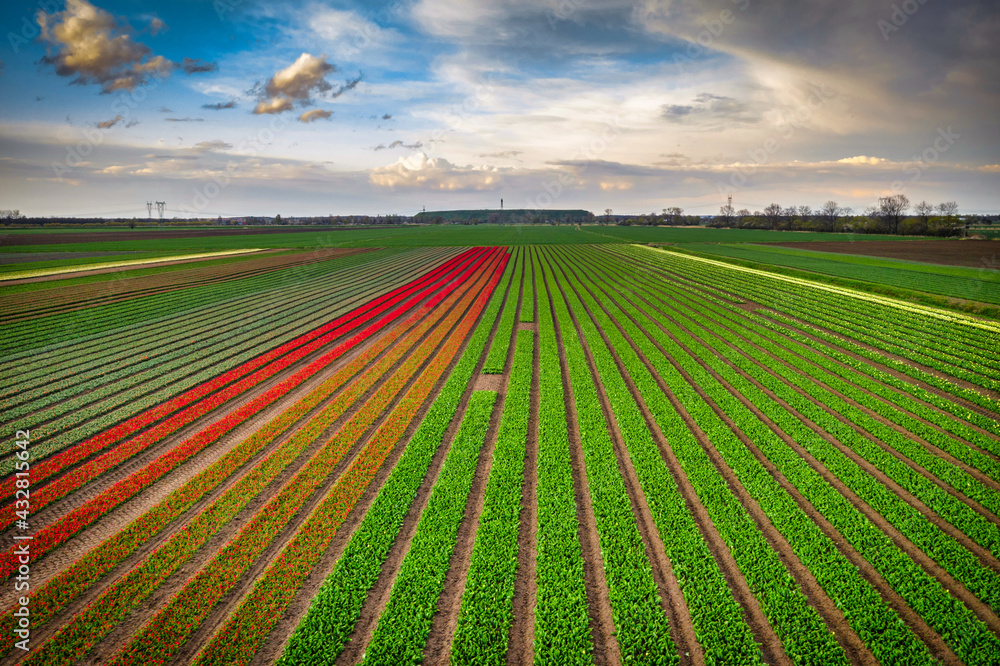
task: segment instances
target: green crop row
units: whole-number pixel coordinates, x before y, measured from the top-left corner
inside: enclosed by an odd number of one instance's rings
[[[645,308],[640,310],[622,296],[615,296],[614,302],[630,319],[639,325],[642,334],[633,338],[643,354],[675,396],[692,406],[693,413],[710,435],[715,449],[774,525],[788,541],[796,555],[813,574],[823,589],[841,610],[852,627],[882,663],[934,663],[931,654],[842,553],[772,475],[731,431],[709,412],[691,403],[697,385],[729,416],[738,418],[737,424],[770,461],[794,483],[805,473],[800,462],[794,463],[795,454],[762,423],[744,419],[732,397],[683,349],[664,331],[660,329],[658,319]],[[834,491],[815,473],[805,476],[813,485],[800,488],[808,497],[812,489],[829,494]],[[633,297],[640,302],[645,289]],[[691,378],[691,383],[680,374],[681,369]]]
[[[395,665],[421,663],[422,655],[455,544],[456,536],[466,510],[467,501],[481,450],[484,444],[497,394],[491,391],[475,391],[471,396],[461,426],[452,443],[417,527],[415,534],[392,587],[390,597],[365,651],[363,663]]]
[[[593,649],[588,614],[588,603],[584,579],[584,568],[577,516],[559,349],[547,286],[543,280],[538,249],[532,248],[532,271],[536,281],[540,349],[537,486],[536,492],[538,511],[537,527],[536,592],[534,626],[534,663],[540,665],[583,665],[593,663]]]
[[[581,261],[580,295],[618,355],[694,489],[730,551],[762,609],[793,662],[803,664],[847,664],[847,657],[780,559],[700,445],[628,340],[643,336],[633,322],[624,316],[607,294],[595,264]],[[601,345],[607,371],[601,376],[613,400],[617,392],[622,406],[619,424],[633,423],[626,436],[645,496],[656,497],[654,519],[668,501],[675,506],[673,520],[657,520],[668,554],[687,578],[679,579],[707,659],[727,663],[759,661],[759,652],[752,647],[752,636],[740,617],[740,610],[717,566],[705,566],[713,561],[704,544],[684,552],[677,543],[683,533],[696,547],[702,540],[693,519],[663,463],[660,454],[621,378],[612,373],[613,361]],[[715,439],[726,434],[721,421],[690,387],[674,393],[691,416]],[[587,339],[598,339],[599,333],[591,326]],[[732,625],[741,626],[742,635],[733,636]]]
[[[484,506],[480,517],[451,651],[452,664],[505,664],[509,632],[513,617],[514,586],[517,569],[522,487],[532,385],[534,338],[530,331],[522,331],[517,334],[511,377],[507,389],[489,477],[484,496]]]
[[[501,314],[500,322],[482,369],[483,374],[501,374],[504,370],[513,340],[514,325],[517,315],[519,293],[523,284],[521,277],[524,261],[524,249],[519,249],[515,259],[510,262],[514,265],[514,277],[510,293]]]
[[[522,303],[519,318],[519,322],[526,323],[535,321],[535,297],[534,274],[534,265],[532,261],[528,260],[523,263],[525,272],[523,280]],[[524,248],[524,252],[529,252],[531,248]]]
[[[566,300],[561,294],[562,281],[550,266],[544,272],[544,279],[551,294],[570,377],[591,502],[596,522],[616,637],[624,663],[671,664],[677,661],[676,646],[671,638],[666,614],[661,606],[651,566],[647,558],[624,481],[618,469],[613,443],[589,365]]]
[[[702,368],[691,362],[686,369],[696,382],[713,396],[725,411],[753,440],[778,467],[810,500],[814,505],[886,579],[894,589],[934,627],[962,657],[972,663],[979,663],[997,641],[971,611],[949,594],[939,582],[928,574],[853,507],[847,499],[837,493],[810,468],[800,465],[783,465],[764,447],[774,439],[762,435],[767,429],[747,408],[724,389]],[[716,354],[728,354],[724,345],[704,347],[668,319],[656,317],[657,321],[708,365],[738,388],[749,400],[818,459],[835,472],[843,472],[835,450],[821,450],[823,446],[833,448],[783,408],[716,358]],[[844,474],[844,481],[863,498],[870,498],[880,485],[868,475],[860,472],[851,477]],[[814,405],[802,407],[809,417],[815,419],[822,410]],[[779,391],[777,382],[771,382],[767,387]],[[670,352],[676,359],[685,352]],[[776,443],[775,449],[788,448]],[[814,495],[803,488],[811,488]]]

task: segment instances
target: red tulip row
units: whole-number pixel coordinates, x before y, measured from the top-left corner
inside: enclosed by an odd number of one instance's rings
[[[436,289],[437,285],[431,285],[404,304],[290,377],[228,415],[220,421],[197,433],[129,477],[111,487],[89,502],[36,534],[31,554],[35,559],[63,542],[78,531],[134,495],[253,415],[260,411],[364,340],[416,305]],[[18,565],[13,546],[0,558],[0,576],[9,576]],[[484,259],[480,259],[462,274],[467,277]],[[33,500],[34,509],[39,500]]]
[[[217,377],[49,459],[31,466],[31,479],[33,486],[128,435],[184,407],[263,365],[269,364],[221,391],[175,414],[140,436],[124,444],[126,452],[113,451],[91,462],[59,482],[56,488],[38,493],[34,499],[32,508],[36,511],[112,466],[121,462],[123,453],[130,457],[268,378],[338,337],[372,319],[418,290],[425,293],[461,269],[466,262],[471,261],[480,253],[472,249],[423,276],[340,317],[325,325]],[[16,490],[14,477],[10,476],[0,486],[0,497],[11,497]],[[6,527],[14,520],[13,505],[0,509],[0,527]]]
[[[350,385],[285,443],[260,462],[177,534],[91,603],[31,659],[34,663],[51,663],[78,658],[180,566],[215,533],[254,498],[333,422],[367,391],[435,325],[461,296],[462,292],[452,294],[461,284],[450,286],[402,323],[392,329],[320,387],[253,436],[254,446],[239,456],[228,455],[200,476],[209,475],[216,486],[290,425],[307,413],[348,381]],[[107,542],[33,595],[33,627],[44,623],[135,550],[142,541],[151,537],[181,512],[154,509]],[[185,495],[184,510],[211,489],[194,479],[163,503],[168,504],[177,494]],[[0,650],[7,651],[13,644],[12,634],[15,618],[11,612],[0,619]],[[364,373],[358,374],[374,359],[387,349],[391,350]],[[435,308],[434,312],[413,328],[426,310]],[[147,516],[156,516],[156,520],[143,522]]]
[[[276,559],[265,571],[254,587],[195,660],[195,664],[247,664],[297,593],[299,588],[327,548],[341,525],[376,475],[387,457],[403,437],[408,426],[428,397],[437,381],[457,354],[489,300],[505,268],[509,255],[504,253],[486,288],[478,298],[473,308],[423,375],[409,390],[392,414],[373,436],[370,443],[328,493],[322,502]]]
[[[459,329],[449,335],[445,348],[419,376],[400,404],[396,406],[368,442],[351,469],[357,469],[360,462],[376,458],[381,462],[390,448],[382,452],[388,439],[393,443],[402,435],[464,339],[464,334],[478,317],[480,307],[467,311],[477,293],[474,288],[440,325],[439,334],[429,336],[421,346],[339,431],[324,447],[256,516],[233,540],[219,551],[215,557],[160,613],[125,646],[112,663],[160,663],[170,658],[214,607],[281,532],[302,506],[329,477],[344,456],[376,422],[425,361],[432,356],[440,341],[464,314],[465,320]],[[380,450],[374,457],[371,450]]]

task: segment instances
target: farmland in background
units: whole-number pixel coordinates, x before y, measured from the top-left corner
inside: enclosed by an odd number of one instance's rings
[[[756,245],[825,235],[705,229],[594,228],[411,228],[10,246],[4,252],[102,251],[184,253],[243,247],[280,248],[278,252],[0,287],[0,516],[4,543],[0,555],[0,661],[32,664],[264,663],[645,664],[995,664],[1000,662],[1000,320],[939,306],[957,298],[985,307],[1000,302],[1000,272]],[[31,534],[31,651],[17,647],[17,534]],[[29,527],[19,526],[18,479],[30,481]],[[16,430],[30,430],[29,473],[20,475]],[[942,302],[899,298],[908,290],[929,292]],[[679,250],[630,243],[679,243]]]

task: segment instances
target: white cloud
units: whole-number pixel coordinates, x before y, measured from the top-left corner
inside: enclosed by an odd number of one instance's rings
[[[512,170],[485,165],[481,166],[457,166],[442,158],[429,158],[425,153],[421,152],[405,158],[401,158],[394,163],[385,167],[373,169],[370,174],[370,181],[377,186],[393,188],[398,187],[421,188],[436,190],[494,190],[502,186],[505,174],[510,174]]]

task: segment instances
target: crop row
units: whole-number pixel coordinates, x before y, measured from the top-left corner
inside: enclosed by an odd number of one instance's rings
[[[508,297],[509,301],[503,309],[500,317],[500,321],[490,349],[482,369],[483,374],[502,374],[506,364],[509,351],[513,342],[512,338],[521,288],[523,284],[522,274],[524,265],[524,250],[520,249],[514,261],[514,284]]]
[[[418,289],[423,277],[409,283],[404,291],[396,290],[372,300],[362,301],[359,306],[320,327],[299,326],[300,335],[275,347],[275,341],[241,353],[221,366],[231,368],[219,376],[219,368],[209,367],[179,384],[172,385],[142,399],[146,386],[124,392],[113,399],[99,402],[90,408],[70,415],[56,423],[45,426],[47,440],[33,451],[36,457],[46,456],[90,434],[90,441],[75,447],[88,450],[87,455],[103,447],[110,435],[123,428],[131,432],[148,425],[170,413],[172,409],[182,406],[276,358],[302,344],[313,342],[313,348],[322,343],[316,341],[317,336],[324,334],[322,339],[327,341],[336,334],[335,329],[357,324],[354,319],[388,300],[400,300],[407,291]],[[52,437],[67,421],[73,423],[102,413],[122,402],[127,403],[123,408],[60,436]],[[45,466],[36,464],[31,473],[39,479],[44,478]],[[147,410],[122,423],[121,418],[138,412],[145,406]],[[164,385],[169,384],[173,378],[165,377],[155,383]],[[199,380],[203,381],[201,385],[191,385]],[[107,429],[113,426],[113,432],[108,434]],[[187,371],[182,369],[177,373],[182,375]]]
[[[435,452],[443,441],[448,427],[454,420],[462,398],[484,351],[498,314],[506,298],[513,271],[513,261],[505,264],[503,276],[463,354],[366,515],[349,542],[331,574],[324,580],[305,615],[291,637],[279,664],[332,663],[338,657],[359,617],[369,591],[378,578],[381,568],[426,475]]]
[[[310,572],[320,558],[348,514],[380,469],[384,461],[403,437],[406,431],[454,359],[478,320],[504,267],[506,253],[492,253],[497,260],[493,276],[472,307],[427,368],[410,388],[391,415],[374,433],[365,449],[330,491],[319,506],[258,580],[250,592],[194,661],[198,664],[224,664],[247,663],[294,597]]]
[[[539,334],[539,393],[537,487],[537,541],[534,652],[535,664],[593,664],[593,647],[588,614],[588,603],[584,579],[584,568],[577,515],[564,393],[558,341],[547,287],[542,278],[540,259],[537,250],[532,250],[533,273],[536,281]]]
[[[185,266],[179,271],[170,271],[142,277],[130,273],[110,284],[97,282],[74,285],[59,285],[54,288],[8,295],[0,301],[5,313],[0,319],[0,325],[25,314],[34,317],[111,302],[116,302],[169,291],[248,278],[287,268],[298,267],[352,255],[364,250],[339,250],[318,253],[294,251],[273,252],[263,255],[245,255],[223,262],[206,265],[200,262]]]
[[[534,275],[534,263],[529,259],[524,262],[524,271],[522,295],[522,301],[519,318],[519,322],[526,323],[535,321],[535,298]],[[532,251],[528,248],[523,248],[523,251],[527,257],[527,254]]]
[[[518,556],[518,538],[520,526],[521,499],[532,387],[534,339],[532,331],[522,331],[517,334],[513,363],[485,493],[483,510],[479,521],[451,650],[451,662],[457,664],[506,664],[508,636],[513,617],[513,598]]]
[[[911,659],[913,663],[928,662],[930,656],[926,649],[905,625],[891,611],[874,588],[865,581],[854,566],[795,501],[777,479],[713,413],[698,405],[696,385],[729,415],[733,406],[724,390],[664,331],[660,329],[652,315],[638,309],[621,295],[612,299],[622,313],[619,323],[628,321],[636,326],[632,338],[647,361],[668,388],[685,406],[702,429],[712,436],[712,445],[774,525],[788,541],[798,558],[808,567],[822,587],[839,608],[844,609],[848,622],[882,663],[899,663],[900,659]],[[772,461],[781,442],[762,423],[752,428],[749,421],[744,421],[740,428]],[[634,273],[629,279],[635,280],[639,277]]]
[[[667,553],[676,566],[707,660],[717,660],[721,663],[749,662],[758,654],[748,628],[740,622],[740,611],[722,575],[705,548],[692,516],[686,512],[684,501],[669,474],[634,399],[618,373],[625,372],[630,377],[672,450],[692,487],[728,547],[748,585],[794,663],[847,664],[846,656],[777,554],[709,458],[618,326],[634,336],[639,330],[625,318],[615,321],[608,315],[621,312],[591,280],[600,280],[593,265],[585,265],[579,280],[580,295],[611,348],[600,343],[601,335],[591,323],[584,327],[605,386],[612,401],[645,495],[657,499],[651,510],[666,544]],[[674,393],[694,422],[705,423],[704,432],[710,433],[713,441],[720,436],[720,423],[703,400],[689,387],[682,397]],[[688,554],[676,542],[682,534],[698,548],[688,548]],[[616,350],[622,370],[617,369],[610,348]],[[740,627],[742,633],[733,635],[734,627]],[[664,511],[669,500],[671,512]]]
[[[651,566],[645,554],[643,541],[636,524],[626,487],[618,468],[609,429],[586,357],[565,299],[560,294],[560,282],[549,268],[544,278],[552,298],[570,378],[591,501],[595,518],[617,640],[623,660],[662,664],[675,663],[677,656],[665,612],[661,606]]]
[[[4,398],[19,399],[14,393],[23,393],[31,397],[44,396],[48,382],[60,379],[66,382],[78,382],[107,372],[107,366],[114,367],[117,357],[122,364],[142,369],[141,358],[146,355],[152,361],[177,348],[176,330],[183,329],[186,339],[197,349],[219,334],[220,324],[228,321],[238,328],[249,330],[261,323],[267,323],[287,311],[300,311],[322,293],[337,300],[361,291],[361,285],[346,286],[341,282],[362,274],[391,285],[436,261],[425,255],[383,257],[378,253],[361,256],[342,262],[348,264],[329,274],[326,279],[311,279],[258,294],[256,298],[244,297],[190,309],[183,314],[165,319],[159,318],[148,323],[86,338],[79,342],[64,345],[39,354],[40,366],[22,370],[3,394]],[[268,310],[264,314],[253,307],[256,303]],[[399,262],[400,271],[392,270],[394,262]]]
[[[678,359],[695,382],[711,395],[725,412],[753,441],[778,468],[847,539],[886,579],[895,590],[926,618],[964,659],[976,662],[984,652],[974,647],[979,642],[992,643],[987,629],[958,601],[874,526],[843,496],[834,491],[814,469],[789,462],[797,455],[778,439],[766,435],[766,426],[708,373],[670,340],[657,336],[672,358]],[[715,358],[715,354],[727,354],[723,347],[705,348],[667,320],[657,317],[656,321],[701,358],[702,362],[724,376],[754,404],[810,452],[824,441],[778,404]],[[813,452],[827,466],[836,462],[835,454]],[[873,486],[877,484],[869,475],[859,475],[858,481]]]
[[[179,517],[195,503],[221,484],[287,430],[346,384],[346,388],[331,402],[317,413],[288,440],[256,465],[166,544],[149,557],[143,566],[132,571],[108,593],[89,605],[87,612],[74,620],[59,638],[61,651],[79,650],[70,643],[93,639],[82,628],[91,624],[91,618],[103,618],[104,623],[110,623],[130,606],[109,601],[111,594],[134,605],[142,600],[132,581],[144,581],[147,590],[153,571],[164,577],[181,565],[209,538],[257,495],[310,444],[383,376],[444,314],[457,294],[416,327],[412,328],[433,303],[429,303],[401,324],[390,329],[361,354],[323,383],[160,503],[33,594],[33,626],[43,624],[129,556],[143,543]],[[0,622],[0,629],[15,626],[15,617],[8,612]],[[12,631],[4,633],[6,640],[0,647],[4,651],[12,646]],[[386,350],[390,350],[368,369],[363,370]]]
[[[35,389],[21,391],[5,402],[4,421],[22,423],[34,429],[44,422],[47,440],[86,420],[106,414],[128,402],[134,402],[170,384],[169,390],[159,392],[168,398],[196,382],[195,376],[207,372],[218,374],[276,346],[310,331],[319,322],[325,322],[353,309],[398,284],[403,273],[389,274],[341,289],[314,289],[298,297],[295,307],[289,290],[254,303],[267,317],[253,316],[244,305],[227,309],[206,322],[191,326],[177,321],[177,327],[151,340],[155,347],[136,352],[119,349],[111,364],[109,359],[94,361],[92,370],[66,376],[54,369],[55,374],[40,378],[43,384]],[[317,309],[317,299],[329,305]],[[128,414],[127,410],[118,409],[118,414]],[[243,322],[255,320],[251,326]]]
[[[461,425],[450,447],[391,591],[390,597],[365,651],[363,663],[388,665],[420,662],[455,544],[457,533],[466,510],[466,505],[481,450],[484,444],[497,394],[492,391],[474,391],[471,396]]]
[[[974,361],[968,360],[970,353],[968,349],[955,349],[953,353],[949,353],[954,345],[949,336],[937,336],[925,332],[907,340],[894,331],[900,328],[899,322],[910,319],[910,315],[899,309],[857,304],[857,299],[850,299],[827,293],[820,296],[809,289],[771,286],[774,282],[757,275],[739,274],[739,283],[743,293],[749,293],[750,297],[811,322],[817,323],[837,333],[901,356],[980,386],[994,390],[1000,389],[1000,383],[990,378],[989,371]],[[862,316],[846,314],[845,307],[863,308]],[[877,327],[869,325],[869,321],[881,321],[885,324]],[[718,281],[718,272],[712,272],[712,279]],[[935,352],[936,348],[943,348],[942,353]],[[981,339],[980,331],[975,337]]]
[[[835,349],[844,350],[907,375],[928,385],[1000,414],[1000,405],[995,401],[974,390],[960,386],[947,379],[923,370],[909,363],[898,360],[881,352],[853,342],[850,338],[831,334],[820,328],[780,314],[780,310],[789,310],[796,301],[811,296],[808,289],[801,288],[794,292],[778,295],[768,301],[778,312],[766,312],[766,318],[756,317],[764,321],[772,320],[780,322],[790,330],[804,332],[821,339]],[[701,267],[688,265],[695,262],[687,262],[677,265],[672,254],[637,250],[628,251],[628,255],[649,266],[672,266],[674,271],[670,277],[682,281],[697,275],[699,282],[693,283],[701,290],[713,291],[711,285],[726,282],[739,291],[744,291],[744,285],[751,283],[758,284],[766,282],[764,277],[739,275],[738,283],[723,271],[703,272]],[[797,316],[807,320],[810,315],[809,311],[800,311]],[[880,319],[884,316],[885,309],[871,315]],[[985,332],[969,330],[969,334],[977,335]],[[951,331],[956,334],[961,327],[953,326]],[[991,345],[980,342],[981,348],[986,348]],[[760,293],[753,293],[751,297],[760,298]],[[952,336],[945,335],[939,337],[948,338]],[[929,340],[936,336],[928,335]],[[822,307],[831,307],[829,303]]]
[[[990,502],[997,494],[975,481],[963,477],[964,473],[923,449],[914,441],[881,424],[798,372],[764,373],[763,367],[774,363],[774,359],[730,337],[732,347],[755,360],[736,361],[746,371],[773,390],[785,401],[810,417],[840,442],[877,467],[982,546],[995,552],[999,535],[996,527],[982,516],[827,412],[839,415],[861,425],[881,441],[917,460],[968,496]],[[960,578],[982,582],[974,585],[974,589],[987,590],[1000,586],[973,557],[909,507],[882,490],[879,500],[868,500],[917,543],[949,568],[966,571]],[[845,460],[842,464],[858,479],[867,480],[867,473],[857,468],[855,464]],[[830,453],[821,457],[829,467],[842,459],[842,455]],[[802,366],[801,360],[785,357],[792,367]],[[711,345],[714,350],[726,350],[725,343]],[[763,347],[774,347],[766,340],[756,340]],[[814,379],[829,380],[826,376],[814,375]],[[826,411],[816,409],[816,405],[826,405]],[[689,315],[698,320],[699,315],[694,311]],[[802,395],[812,395],[812,402]],[[790,386],[798,387],[799,392],[792,390]],[[872,492],[869,484],[862,486]]]
[[[36,511],[51,502],[72,492],[94,478],[147,448],[195,419],[285,368],[335,338],[383,312],[405,296],[401,295],[368,312],[341,329],[337,329],[274,362],[269,366],[180,412],[151,429],[77,468],[35,494],[32,504]],[[385,326],[428,294],[420,291],[416,296],[350,340],[324,355],[276,386],[242,406],[211,426],[202,430],[162,456],[132,477],[146,477],[139,486],[130,479],[122,482],[112,489],[119,498],[101,509],[103,513],[133,494],[261,410],[365,339]],[[52,475],[91,452],[82,445],[66,453],[77,456],[63,455],[39,465],[38,479]],[[63,534],[50,543],[53,528],[49,527],[38,535],[35,552],[44,552],[68,536],[63,529],[58,531]],[[11,503],[0,514],[8,525],[14,520],[14,507]],[[90,515],[89,522],[97,517],[84,509],[76,511],[76,516]],[[122,495],[128,486],[132,493]],[[13,490],[12,478],[9,482],[11,494]],[[424,289],[431,291],[436,287],[432,285]],[[83,525],[77,525],[71,534]]]
[[[79,337],[78,331],[85,331],[92,336],[125,326],[141,324],[152,318],[162,318],[185,312],[194,307],[212,304],[297,283],[305,279],[326,275],[336,269],[336,261],[329,265],[325,262],[306,267],[277,271],[245,280],[193,288],[184,291],[163,293],[144,298],[105,305],[29,320],[22,323],[3,326],[4,338],[0,351],[6,363],[23,354],[25,349],[44,349],[56,344],[61,344]]]
[[[33,553],[36,557],[54,547],[122,502],[129,498],[196,453],[238,425],[251,415],[258,412],[343,354],[381,329],[411,307],[414,303],[404,305],[291,376],[211,426],[200,431],[126,479],[114,485],[99,496],[36,534],[33,546]],[[15,566],[12,548],[2,562],[2,571],[9,572]],[[418,294],[413,300],[418,301],[423,297]],[[475,266],[467,272],[472,273]]]
[[[136,635],[117,658],[121,660],[136,652],[145,652],[150,659],[170,654],[200,622],[217,602],[281,531],[309,498],[326,480],[346,454],[375,421],[437,346],[439,338],[431,336],[394,372],[392,377],[367,401],[277,493],[235,537],[215,555],[145,628]],[[322,432],[337,415],[331,414],[299,444],[299,451]],[[367,387],[361,386],[338,402],[340,413],[363,393]],[[460,305],[440,326],[440,331],[448,331],[464,310]],[[160,638],[165,634],[172,634],[176,643],[161,653]],[[406,337],[412,342],[421,337],[423,331],[419,328]],[[51,663],[52,653],[36,657],[42,663]],[[384,359],[379,364],[383,371],[392,365],[393,361]],[[89,637],[88,642],[98,639],[100,635]],[[463,299],[467,306],[471,293]],[[92,610],[92,615],[105,616]]]

